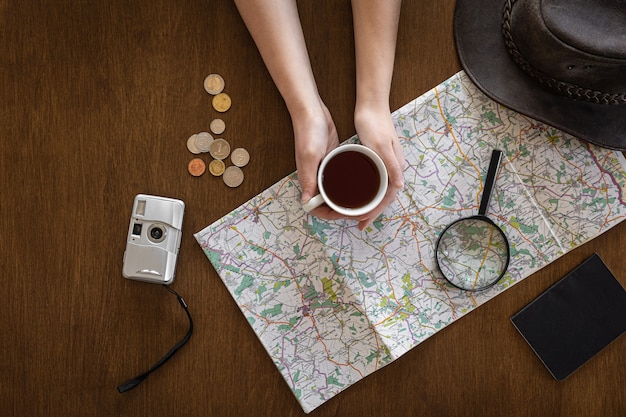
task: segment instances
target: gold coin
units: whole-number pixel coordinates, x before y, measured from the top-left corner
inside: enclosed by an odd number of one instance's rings
[[[242,167],[248,164],[249,160],[250,160],[250,156],[247,150],[243,148],[237,148],[232,151],[231,158],[231,160],[234,165],[238,167]]]
[[[188,170],[191,175],[196,177],[200,176],[205,172],[206,168],[206,166],[203,160],[199,158],[194,158],[189,162],[188,166]]]
[[[204,87],[207,92],[212,95],[216,95],[222,92],[225,86],[225,81],[220,75],[216,74],[210,74],[205,78],[204,83]]]
[[[210,146],[209,152],[214,159],[222,160],[226,158],[230,153],[230,145],[226,140],[222,139],[215,139]]]
[[[194,154],[198,154],[202,152],[196,147],[196,134],[194,134],[190,136],[187,141],[187,147],[190,152]]]
[[[210,146],[214,139],[208,132],[201,132],[197,134],[196,133],[195,144],[196,148],[201,152],[204,153],[208,152],[210,148]]]
[[[243,182],[244,176],[243,171],[238,167],[234,166],[230,166],[223,172],[223,180],[226,185],[230,187],[237,187]]]
[[[231,98],[225,93],[219,93],[213,97],[212,104],[215,110],[219,112],[225,112],[230,109],[231,105]]]
[[[209,167],[209,171],[212,175],[217,176],[219,176],[223,174],[225,170],[225,165],[223,161],[215,159],[210,162]]]
[[[222,134],[225,130],[225,122],[221,119],[214,119],[210,124],[210,129],[213,133],[217,135]]]

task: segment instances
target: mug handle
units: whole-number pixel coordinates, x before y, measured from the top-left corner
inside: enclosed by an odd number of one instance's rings
[[[303,204],[303,209],[308,213],[320,206],[325,202],[321,194],[318,194],[312,198],[308,201],[304,203]]]

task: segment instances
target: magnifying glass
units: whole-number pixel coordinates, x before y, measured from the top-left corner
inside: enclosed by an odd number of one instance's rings
[[[492,286],[498,282],[506,272],[510,259],[510,252],[508,240],[501,228],[496,225],[486,214],[492,191],[502,158],[503,153],[499,150],[493,150],[479,209],[478,215],[467,217],[457,220],[446,227],[437,240],[435,253],[437,266],[444,277],[450,284],[463,290],[472,291],[482,290]]]

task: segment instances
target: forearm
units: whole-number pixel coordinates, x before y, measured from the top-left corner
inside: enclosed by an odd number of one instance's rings
[[[389,106],[389,97],[394,63],[398,24],[400,13],[401,0],[352,0],[354,25],[356,64],[357,94],[356,100],[357,109],[361,106]]]
[[[362,230],[378,216],[395,198],[404,185],[403,171],[405,164],[402,148],[399,142],[391,116],[389,100],[394,63],[401,0],[352,0],[355,38],[357,93],[355,111],[355,126],[360,141],[377,152],[384,162],[389,174],[389,189],[381,205],[370,213],[369,218],[361,221],[358,226]]]
[[[275,2],[264,0],[235,0],[238,9],[263,58],[264,62],[283,98],[292,116],[314,108],[319,109],[319,96],[311,68],[295,0],[281,1],[279,6]]]

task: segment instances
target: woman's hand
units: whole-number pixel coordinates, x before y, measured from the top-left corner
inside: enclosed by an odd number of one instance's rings
[[[317,185],[317,177],[318,169],[322,160],[328,153],[339,145],[338,136],[334,122],[326,106],[320,100],[319,107],[299,113],[295,112],[291,113],[294,132],[297,173],[302,191],[301,200],[303,204],[319,193]],[[313,215],[322,218],[332,220],[345,217],[335,212],[325,204],[311,211]]]
[[[388,106],[375,104],[370,106],[360,105],[355,111],[355,125],[360,142],[373,150],[381,157],[388,171],[389,181],[387,192],[382,202],[371,212],[359,218],[359,229],[363,230],[377,218],[395,199],[398,193],[404,186],[403,172],[406,164],[403,153]]]

